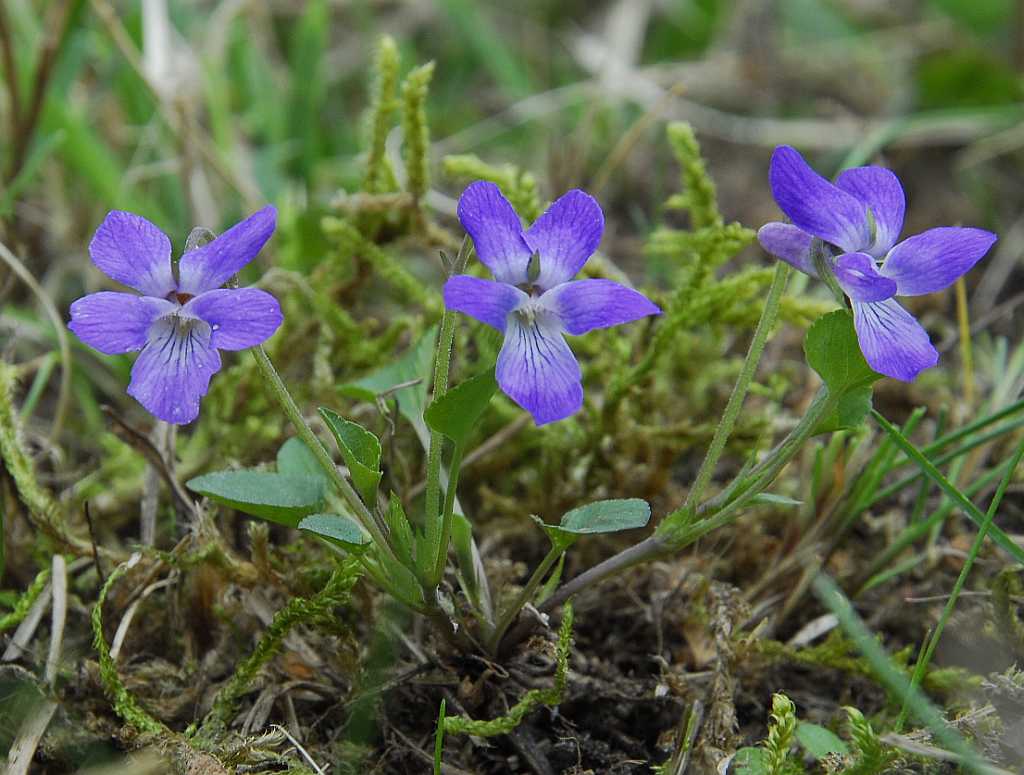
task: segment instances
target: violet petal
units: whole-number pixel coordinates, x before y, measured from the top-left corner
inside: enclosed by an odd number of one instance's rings
[[[111,211],[95,232],[89,246],[90,255],[95,265],[111,279],[136,289],[145,295],[160,298],[166,298],[175,288],[171,265],[171,242],[159,228],[143,217],[125,211]]]
[[[854,196],[870,208],[875,226],[874,239],[870,246],[865,246],[862,251],[876,258],[882,258],[896,242],[903,226],[906,204],[904,191],[896,175],[888,169],[876,166],[866,166],[844,170],[837,178],[836,186]]]
[[[871,242],[865,205],[851,194],[837,187],[814,171],[796,150],[788,146],[780,146],[775,149],[770,163],[769,182],[777,204],[796,226],[808,233],[840,247],[844,252],[856,252],[869,246]]]
[[[595,251],[601,240],[604,228],[604,218],[600,206],[594,198],[580,190],[574,189],[564,194],[543,213],[526,232],[524,237],[531,253],[536,252],[540,254],[540,272],[535,284],[544,291],[572,279]]]
[[[897,289],[896,282],[878,273],[874,259],[866,253],[847,253],[838,257],[832,267],[837,280],[844,293],[856,302],[877,302],[890,298],[896,294]]]
[[[560,318],[566,332],[572,335],[580,335],[594,329],[605,328],[630,322],[647,316],[661,314],[661,309],[640,292],[607,279],[586,279],[561,284],[543,294],[538,301]]]
[[[217,289],[200,294],[183,306],[183,313],[193,315],[211,326],[211,347],[224,350],[240,350],[259,345],[273,335],[283,321],[280,305],[274,296],[263,290],[255,288]]]
[[[532,415],[537,426],[563,419],[577,412],[582,407],[583,395],[580,366],[563,337],[559,323],[552,315],[542,313],[529,323],[517,315],[509,316],[504,342],[497,361],[496,376],[499,385],[506,394]]]
[[[981,229],[966,227],[940,227],[931,229],[909,238],[896,245],[889,253],[881,269],[881,274],[895,280],[898,294],[908,296],[926,294],[944,289],[972,268],[988,251],[998,238],[995,234]]]
[[[173,424],[187,424],[198,416],[200,401],[207,391],[211,377],[221,368],[220,355],[211,343],[211,327],[203,321],[170,316],[159,321],[150,335],[149,341],[138,357],[131,371],[131,379],[127,392],[136,399],[152,414],[158,418]]]
[[[218,288],[236,274],[254,258],[273,233],[276,225],[276,208],[268,205],[232,227],[210,242],[183,255],[179,265],[179,292],[195,295]]]
[[[484,265],[488,267],[497,281],[516,285],[526,282],[530,250],[523,238],[522,224],[514,209],[495,184],[485,181],[477,181],[468,186],[461,194],[458,205],[458,218],[472,239],[477,256]]]
[[[167,300],[125,293],[104,291],[88,295],[75,301],[70,307],[71,319],[68,326],[84,343],[105,354],[119,354],[140,350],[147,344],[147,333],[156,319],[175,310],[178,306]]]
[[[877,372],[905,382],[913,381],[921,371],[936,365],[939,354],[931,344],[928,334],[912,315],[908,312],[893,298],[871,303],[853,303],[854,321],[860,347],[869,365]]]
[[[791,265],[796,269],[813,277],[818,276],[810,256],[810,250],[813,237],[792,224],[777,222],[770,222],[759,229],[757,236],[761,245],[767,252]]]
[[[445,304],[448,309],[463,313],[502,332],[505,331],[508,314],[518,305],[528,298],[524,292],[513,285],[465,275],[457,275],[450,278],[446,283],[443,290]]]

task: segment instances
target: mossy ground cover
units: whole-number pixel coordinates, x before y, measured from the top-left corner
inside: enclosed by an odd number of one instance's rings
[[[983,771],[971,755],[1012,773],[1024,767],[1022,571],[994,542],[984,542],[948,621],[942,612],[978,533],[978,520],[901,446],[896,427],[981,514],[1001,491],[993,524],[1017,544],[1024,529],[1014,451],[1020,441],[1024,355],[1019,336],[1020,78],[1009,4],[939,1],[910,6],[823,2],[549,3],[180,3],[10,2],[0,7],[3,146],[0,150],[0,492],[0,742],[31,761],[22,772],[445,772],[449,773],[918,772]],[[630,282],[661,306],[663,315],[572,340],[587,394],[582,412],[541,429],[500,393],[472,432],[458,488],[496,604],[515,598],[550,546],[530,515],[549,522],[586,502],[640,497],[654,513],[649,528],[581,540],[554,572],[567,581],[638,540],[688,500],[773,286],[775,263],[756,247],[755,229],[778,216],[766,183],[769,151],[780,142],[800,146],[825,173],[880,160],[900,174],[911,202],[908,234],[942,223],[971,223],[999,233],[1002,241],[962,286],[912,304],[943,358],[913,384],[879,381],[873,406],[885,419],[814,437],[738,519],[548,609],[537,597],[500,650],[442,627],[380,593],[357,561],[291,527],[262,522],[198,496],[183,484],[213,470],[281,467],[278,450],[293,435],[250,353],[227,355],[194,425],[162,429],[124,393],[132,358],[98,355],[65,331],[69,302],[106,285],[87,260],[88,239],[109,209],[131,209],[162,225],[180,252],[193,225],[219,230],[270,201],[279,208],[277,234],[241,279],[276,295],[286,321],[265,348],[316,431],[330,438],[316,407],[329,406],[382,440],[382,487],[402,494],[397,508],[419,514],[427,485],[429,430],[408,406],[429,375],[447,263],[463,243],[454,203],[471,180],[493,180],[528,221],[567,188],[585,188],[602,202],[606,235],[584,276]],[[807,328],[836,305],[822,286],[791,276],[749,393],[703,496],[712,496],[801,422],[820,387],[800,348]],[[454,329],[453,386],[493,364],[502,342],[490,329],[461,318]],[[914,677],[956,738],[929,725],[880,666],[906,682]],[[470,608],[451,569],[441,588],[460,610]],[[939,618],[945,623],[934,657],[914,671]],[[881,652],[857,641],[858,621]]]

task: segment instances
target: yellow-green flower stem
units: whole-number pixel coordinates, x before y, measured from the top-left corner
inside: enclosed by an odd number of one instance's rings
[[[777,265],[764,307],[743,365],[711,442],[709,448],[686,499],[684,508],[691,507],[699,501],[712,476],[739,414],[760,360],[769,334],[777,318],[782,295],[788,278],[789,266],[780,261]]]
[[[394,562],[399,563],[385,535],[371,511],[367,508],[351,485],[340,472],[327,450],[305,420],[301,412],[262,346],[258,346],[253,349],[254,357],[264,379],[298,433],[300,438],[304,441],[362,526],[367,530],[380,551],[387,553]]]

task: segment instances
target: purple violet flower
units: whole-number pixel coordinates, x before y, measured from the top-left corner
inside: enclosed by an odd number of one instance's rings
[[[571,416],[582,407],[583,395],[580,366],[562,335],[580,335],[594,329],[620,325],[662,311],[639,292],[607,279],[572,280],[600,244],[605,221],[599,203],[581,190],[570,190],[556,201],[525,232],[514,209],[495,184],[479,180],[467,187],[459,199],[458,212],[460,221],[473,240],[478,258],[494,274],[494,281],[463,275],[452,276],[443,287],[446,307],[464,313],[504,333],[504,341],[496,365],[496,380],[503,391],[532,415],[539,426]]]
[[[914,296],[943,290],[968,271],[984,256],[997,239],[996,235],[978,228],[936,227],[896,243],[904,222],[905,195],[897,176],[888,169],[871,165],[842,171],[834,185],[815,172],[792,146],[776,147],[770,163],[769,181],[776,202],[793,224],[768,223],[758,231],[758,240],[766,250],[806,274],[820,278],[850,298],[859,345],[869,365],[879,373],[907,382],[937,363],[938,355],[922,325],[895,300],[895,295]]]
[[[222,367],[218,350],[241,350],[258,345],[271,336],[284,320],[277,300],[267,292],[253,288],[220,288],[254,258],[275,229],[276,209],[268,205],[208,243],[182,255],[176,274],[172,269],[170,239],[153,224],[139,215],[121,211],[110,212],[97,230],[88,248],[94,264],[110,278],[138,290],[142,295],[105,291],[87,295],[72,304],[69,328],[84,342],[105,355],[141,351],[133,366],[127,391],[155,416],[170,423],[185,424],[197,418],[201,396],[206,394],[211,377]]]

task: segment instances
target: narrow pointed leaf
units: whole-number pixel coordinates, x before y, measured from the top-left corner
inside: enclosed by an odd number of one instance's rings
[[[593,502],[569,511],[563,516],[559,525],[549,525],[534,514],[533,519],[548,534],[554,545],[566,549],[580,537],[586,535],[616,532],[644,527],[648,523],[651,512],[649,504],[643,499],[616,499]]]
[[[345,419],[330,409],[322,408],[318,411],[333,434],[350,473],[353,482],[366,504],[372,508],[376,502],[376,491],[382,475],[380,470],[381,448],[380,443],[375,435],[356,423]]]
[[[401,502],[397,495],[391,492],[386,518],[390,533],[392,544],[397,555],[402,559],[411,563],[414,558],[414,538],[412,529]]]
[[[493,368],[457,385],[427,407],[424,418],[430,428],[445,435],[458,445],[464,445],[475,428],[497,389],[497,383]]]

